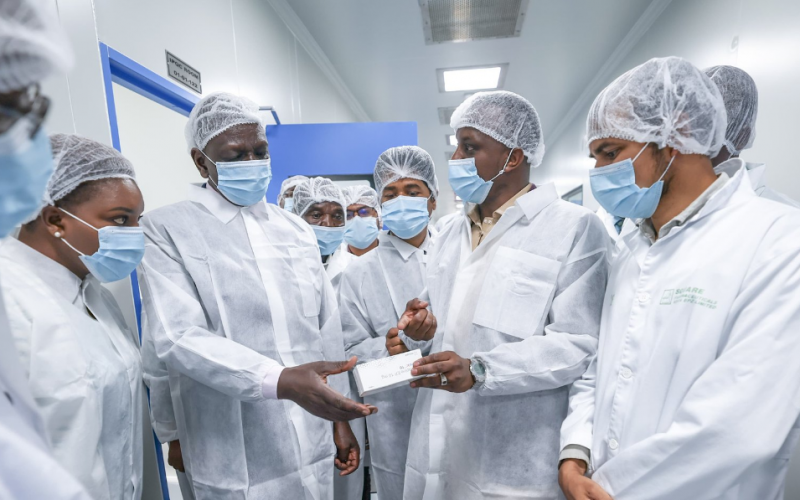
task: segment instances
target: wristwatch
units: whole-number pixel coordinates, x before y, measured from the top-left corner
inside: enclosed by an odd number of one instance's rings
[[[474,380],[473,388],[476,388],[484,384],[486,377],[486,370],[485,366],[483,362],[476,358],[470,358],[470,371]]]

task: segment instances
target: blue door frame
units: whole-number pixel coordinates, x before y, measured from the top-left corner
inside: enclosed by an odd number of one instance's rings
[[[109,123],[113,147],[121,152],[114,93],[112,83],[116,83],[142,96],[167,107],[187,117],[199,98],[195,95],[148,69],[103,43],[99,43]],[[170,500],[161,445],[154,433],[155,446],[162,492],[164,500]],[[141,341],[141,300],[137,275],[135,270],[131,275],[132,292],[140,341]]]

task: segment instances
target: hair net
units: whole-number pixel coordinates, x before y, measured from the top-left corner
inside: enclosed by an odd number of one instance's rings
[[[195,105],[190,114],[185,130],[185,135],[189,152],[193,148],[204,149],[210,140],[227,130],[235,126],[245,124],[257,124],[264,134],[262,123],[258,115],[258,105],[249,99],[228,93],[218,92],[209,95],[203,98]]]
[[[374,209],[377,212],[379,220],[381,216],[381,208],[380,199],[374,189],[366,185],[357,185],[348,187],[343,190],[344,197],[348,207],[352,205],[363,205]]]
[[[399,146],[387,150],[382,153],[377,161],[374,172],[374,180],[378,196],[381,196],[385,186],[403,178],[417,179],[425,182],[432,193],[434,199],[438,198],[439,191],[434,162],[430,155],[423,149],[417,146]]]
[[[347,206],[342,191],[329,179],[322,177],[315,177],[307,179],[296,186],[293,195],[294,203],[293,212],[299,216],[303,216],[310,207],[315,204],[325,202],[333,202],[339,204],[345,212]]]
[[[727,115],[727,126],[724,143],[731,154],[736,155],[745,149],[752,147],[755,139],[755,126],[758,108],[758,91],[755,83],[749,74],[739,68],[724,66],[715,66],[704,70],[705,74],[715,83],[721,94]]]
[[[93,140],[74,135],[62,134],[55,134],[50,137],[55,166],[54,171],[49,181],[45,195],[45,204],[51,204],[65,197],[83,183],[108,178],[125,178],[135,180],[135,174],[132,164],[116,150]]]
[[[517,94],[507,91],[493,91],[491,92],[479,92],[466,99],[454,112],[451,118],[450,126],[455,130],[466,127],[474,128],[498,141],[508,147],[521,149],[532,167],[538,167],[542,162],[545,150],[541,125],[537,112],[530,102]]]
[[[279,206],[285,199],[285,193],[290,189],[295,187],[309,178],[301,175],[295,175],[284,180],[281,185],[278,201]]]
[[[31,85],[39,82],[55,72],[65,72],[72,64],[73,56],[68,42],[55,15],[55,7],[52,2],[46,2],[42,0],[1,0],[0,5],[0,92],[7,92],[24,89]]]
[[[718,89],[705,74],[683,59],[676,57],[652,59],[620,76],[600,93],[591,107],[587,120],[587,142],[610,137],[644,143],[655,143],[660,148],[670,146],[685,154],[716,154],[723,144],[726,120],[725,107]]]

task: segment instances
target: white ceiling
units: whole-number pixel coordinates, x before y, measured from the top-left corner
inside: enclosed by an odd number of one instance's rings
[[[464,98],[465,93],[439,93],[435,69],[498,63],[510,63],[504,88],[523,95],[535,106],[542,120],[546,145],[552,132],[596,74],[601,71],[611,54],[650,4],[650,0],[531,0],[520,38],[426,45],[424,41],[420,9],[416,0],[288,0],[290,5],[322,48],[339,74],[371,119],[375,121],[414,121],[418,123],[419,145],[430,153],[436,163],[441,186],[448,191],[440,200],[440,214],[451,211],[453,195],[447,183],[446,153],[455,149],[446,144],[446,135],[453,131],[439,122],[437,107],[457,106]]]

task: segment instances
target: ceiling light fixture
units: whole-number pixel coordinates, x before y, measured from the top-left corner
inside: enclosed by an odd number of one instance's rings
[[[458,145],[458,141],[456,135],[452,134],[448,135],[447,136],[447,143],[448,145],[457,147]]]
[[[508,67],[508,63],[494,65],[462,68],[437,69],[437,74],[440,92],[472,91],[497,89],[503,87]]]

